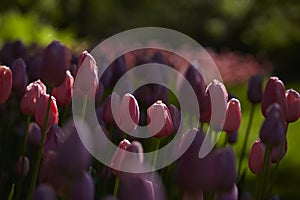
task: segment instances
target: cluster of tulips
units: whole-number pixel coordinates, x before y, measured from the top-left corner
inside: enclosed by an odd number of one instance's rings
[[[54,41],[34,55],[29,55],[19,58],[13,53],[15,49],[20,49],[19,43],[6,46],[7,51],[2,51],[0,56],[6,65],[0,65],[0,154],[0,199],[50,200],[61,199],[82,200],[103,199],[138,200],[142,199],[149,200],[179,199],[192,200],[211,199],[218,200],[279,199],[272,190],[279,164],[287,152],[286,136],[289,123],[297,121],[300,116],[300,94],[292,88],[286,91],[283,83],[276,77],[270,77],[263,92],[263,76],[255,76],[249,81],[248,99],[253,104],[242,150],[238,160],[232,147],[236,142],[242,118],[240,101],[228,93],[224,84],[216,80],[206,85],[200,73],[185,61],[175,63],[171,54],[153,49],[140,50],[123,55],[114,61],[98,80],[97,62],[86,50],[77,57],[64,45],[58,41]],[[145,63],[155,63],[166,64],[176,69],[184,68],[184,75],[191,85],[196,94],[200,109],[199,127],[193,127],[187,130],[181,130],[181,111],[177,101],[166,87],[156,84],[143,85],[132,94],[128,93],[120,97],[111,91],[117,81],[128,69]],[[83,144],[78,134],[72,118],[71,103],[75,95],[83,97],[82,116],[84,120],[86,105],[89,98],[95,98],[95,108],[99,123],[106,136],[119,147],[113,154],[109,167],[103,164],[91,156]],[[179,159],[167,167],[155,172],[141,173],[131,173],[118,170],[124,165],[129,163],[136,169],[144,167],[143,151],[155,151],[168,143],[180,131],[184,132],[178,146],[179,151],[190,135],[196,136],[191,144]],[[259,138],[252,145],[248,160],[249,169],[258,176],[255,191],[247,192],[244,187],[247,169],[243,165],[246,151],[250,149],[248,138],[254,114],[255,105],[260,104],[265,119],[261,127]],[[225,133],[224,141],[218,143],[208,155],[199,159],[199,150],[209,130]],[[133,137],[125,133],[135,131],[138,125],[148,125],[147,130],[152,137],[146,139]],[[216,98],[219,119],[212,124],[212,93]],[[84,73],[87,78],[85,83],[75,88],[74,81],[78,73]],[[125,154],[123,150],[135,153],[133,157]],[[112,104],[117,110],[117,117],[113,115]],[[184,90],[178,93],[184,96]],[[163,121],[162,128],[158,126]]]

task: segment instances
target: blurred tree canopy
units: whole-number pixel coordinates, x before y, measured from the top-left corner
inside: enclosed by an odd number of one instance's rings
[[[147,26],[156,26],[174,29],[190,36],[204,46],[210,46],[218,50],[225,47],[247,53],[257,54],[261,52],[268,55],[275,67],[275,73],[284,79],[298,79],[300,58],[300,0],[288,0],[284,1],[274,0],[193,0],[186,1],[178,0],[141,0],[137,1],[131,0],[27,0],[1,0],[0,5],[0,42],[11,39],[21,38],[28,43],[37,40],[42,43],[55,38],[72,43],[78,38],[88,41],[91,47],[105,38],[122,31],[133,28]],[[21,23],[17,23],[18,19]]]

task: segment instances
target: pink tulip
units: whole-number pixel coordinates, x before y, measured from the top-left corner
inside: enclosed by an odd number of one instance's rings
[[[114,154],[111,161],[110,166],[110,168],[113,174],[118,175],[120,175],[120,171],[117,169],[120,169],[125,157],[125,155],[123,151],[121,150],[126,150],[129,145],[131,144],[128,140],[124,139],[119,143],[118,148]]]
[[[287,105],[288,105],[287,114],[287,122],[289,123],[294,122],[298,120],[300,116],[300,96],[298,92],[292,89],[290,89],[286,91]]]
[[[122,97],[122,99],[119,108],[117,124],[121,129],[127,132],[130,132],[136,129],[138,125],[140,116],[138,103],[134,96],[128,93]]]
[[[50,95],[42,93],[39,99],[38,100],[35,115],[34,115],[36,123],[42,128],[43,128],[46,117],[47,111],[48,103],[50,96]],[[46,122],[46,126],[49,127],[49,126],[54,124],[58,124],[58,109],[57,107],[55,98],[52,96],[51,97],[50,104],[50,108],[49,113],[48,122]]]
[[[171,132],[173,127],[173,125],[170,113],[168,107],[161,101],[159,100],[147,109],[147,113],[148,129],[151,135],[159,138],[168,136]]]
[[[58,106],[64,106],[70,103],[73,95],[73,89],[74,79],[70,72],[71,71],[66,71],[66,77],[63,83],[59,86],[53,89],[52,93],[53,95],[56,99]]]
[[[263,164],[265,149],[266,149],[264,144],[258,139],[253,144],[251,148],[248,161],[248,165],[252,173],[257,174],[261,172]]]
[[[0,65],[0,104],[2,104],[6,102],[10,95],[12,87],[13,77],[11,70],[7,67],[2,65]]]
[[[238,99],[232,98],[234,99],[229,100],[228,104],[227,102],[227,107],[225,121],[223,129],[225,132],[230,134],[231,133],[237,132],[240,126],[242,118],[241,113],[241,108],[240,103]]]

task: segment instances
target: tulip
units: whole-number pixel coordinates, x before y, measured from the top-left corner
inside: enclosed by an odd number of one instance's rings
[[[49,44],[45,50],[43,55],[42,60],[40,71],[41,80],[48,86],[52,88],[53,87],[57,87],[61,85],[64,81],[66,76],[66,70],[68,66],[67,62],[66,47],[61,43],[57,41],[54,41]]]
[[[287,105],[288,105],[287,114],[287,122],[289,123],[294,122],[298,120],[300,116],[300,96],[298,92],[292,89],[290,89],[286,91]]]
[[[238,132],[237,131],[232,133],[229,135],[227,142],[228,140],[228,143],[233,144],[235,144],[237,141],[238,136]]]
[[[119,110],[120,104],[121,101],[119,96],[115,93],[113,93],[107,97],[104,103],[102,113],[103,120],[106,124],[111,125],[115,124],[115,121],[112,110],[112,106],[116,107],[115,108],[115,110]],[[115,95],[114,96],[114,97],[111,96]]]
[[[0,104],[2,104],[6,102],[10,95],[12,86],[13,78],[13,76],[11,71],[8,67],[1,65],[0,66]]]
[[[32,122],[31,122],[29,126],[28,136],[28,140],[29,144],[31,144],[33,146],[38,147],[41,141],[41,128],[36,124],[38,123]]]
[[[215,196],[214,194],[214,200],[237,200],[238,198],[238,189],[236,185],[234,184],[232,188],[228,191],[224,192],[220,194],[218,192]]]
[[[55,192],[51,186],[47,184],[42,184],[38,186],[33,193],[32,198],[32,200],[55,200],[57,199],[56,196]]]
[[[260,132],[260,136],[261,140],[264,144],[269,145],[272,147],[280,146],[278,145],[282,144],[285,140],[285,131],[284,124],[281,113],[281,107],[276,104],[276,103],[271,105],[267,116],[261,127]]]
[[[27,82],[26,65],[23,59],[21,58],[19,58],[12,63],[11,68],[13,76],[13,80],[12,87],[15,92],[19,95],[23,95],[26,88]]]
[[[285,155],[287,151],[287,139],[285,139],[285,141],[284,146],[280,146],[282,145],[276,147],[272,149],[271,155],[271,159],[272,163],[276,163],[283,159],[283,158]],[[280,153],[281,151],[281,155]]]
[[[92,200],[94,199],[95,191],[93,179],[89,173],[85,171],[75,178],[71,187],[70,195],[70,199],[75,200]]]
[[[53,95],[56,99],[58,106],[64,106],[70,103],[73,95],[73,87],[74,79],[71,74],[69,70],[66,71],[66,76],[65,80],[62,85],[59,86],[53,89],[52,93]]]
[[[119,143],[118,148],[114,154],[111,161],[110,166],[110,168],[113,174],[117,175],[121,175],[120,174],[119,168],[120,169],[122,164],[124,160],[125,155],[123,151],[121,150],[126,150],[129,145],[131,144],[128,140],[124,139]]]
[[[61,148],[64,143],[64,134],[63,130],[57,125],[56,124],[49,126],[48,130],[47,130],[45,142],[43,150],[43,155],[48,151],[52,150],[53,151],[57,151]]]
[[[128,132],[134,131],[137,127],[139,122],[140,115],[139,108],[137,101],[134,96],[128,93],[122,97],[122,99],[119,108],[117,124],[121,130]]]
[[[263,93],[262,88],[263,76],[259,75],[258,75],[251,77],[251,79],[249,81],[247,95],[248,95],[248,99],[251,103],[256,104],[261,102],[262,97]]]
[[[257,174],[261,172],[263,165],[264,155],[266,147],[265,146],[261,141],[261,140],[257,139],[252,145],[249,156],[248,163],[249,169],[250,169],[252,173]]]
[[[268,113],[267,111],[269,106],[274,103],[278,103],[280,105],[284,115],[285,117],[287,113],[287,102],[285,94],[285,87],[282,81],[280,80],[276,77],[270,77],[266,85],[265,91],[264,91],[262,99],[262,103],[261,107],[263,115],[266,117]]]
[[[205,94],[203,100],[203,106],[200,117],[200,120],[203,124],[204,122],[209,123],[211,119],[211,101],[209,92],[209,88],[207,87],[205,91]]]
[[[240,103],[238,99],[232,98],[234,99],[229,100],[228,104],[227,102],[227,107],[225,121],[223,129],[225,132],[230,134],[238,131],[238,130],[240,126],[242,117],[241,114],[241,110]]]
[[[42,128],[43,128],[45,120],[47,113],[48,102],[50,97],[50,95],[42,93],[39,99],[38,100],[36,108],[35,119],[36,123]],[[46,123],[46,127],[50,127],[49,126],[54,124],[58,124],[58,109],[57,107],[55,98],[52,96],[51,95],[50,104],[50,108],[49,113],[48,120]]]
[[[161,101],[159,100],[147,109],[147,113],[148,129],[151,135],[159,138],[168,136],[171,132],[173,127],[173,125],[170,113],[168,107]]]
[[[179,129],[180,124],[181,120],[181,115],[180,110],[176,109],[178,108],[172,104],[171,103],[168,107],[171,117],[173,126],[172,131],[172,133],[176,134]]]
[[[37,108],[37,104],[39,99],[41,95],[46,93],[46,88],[44,84],[39,80],[29,84],[26,88],[26,90],[24,95],[22,98],[20,105],[21,112],[26,115],[34,115],[36,112]]]
[[[16,166],[15,171],[18,176],[27,176],[30,168],[30,162],[28,158],[28,157],[25,156],[24,158],[23,171],[22,168],[22,164],[23,156],[20,156],[16,164]]]

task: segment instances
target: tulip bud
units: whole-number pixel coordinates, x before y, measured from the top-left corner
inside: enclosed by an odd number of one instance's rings
[[[71,74],[70,71],[67,70],[66,72],[66,76],[65,80],[62,85],[59,86],[53,89],[52,93],[53,95],[56,99],[58,106],[64,106],[71,102],[71,101],[73,94],[73,87],[74,79]]]
[[[289,123],[294,122],[298,120],[300,116],[300,96],[298,92],[292,89],[290,89],[286,91],[287,105],[288,105],[287,114],[287,122]]]
[[[261,102],[262,97],[263,93],[262,88],[263,76],[261,75],[257,75],[250,78],[248,85],[248,99],[251,103],[256,104],[260,102]]]
[[[148,129],[151,135],[158,138],[167,136],[171,133],[173,125],[172,122],[171,116],[168,107],[161,101],[159,100],[147,109],[147,113]]]
[[[287,139],[285,139],[285,143],[283,144],[281,144],[285,146],[278,146],[272,149],[271,155],[271,159],[272,163],[276,163],[283,159],[283,158],[285,155],[287,151]],[[281,151],[281,155],[280,153]]]
[[[257,174],[261,172],[263,164],[265,150],[266,150],[265,146],[258,138],[252,145],[250,152],[248,161],[248,165],[252,173]]]
[[[284,124],[281,113],[281,107],[276,104],[277,103],[270,105],[270,110],[268,113],[266,118],[261,127],[260,132],[260,136],[261,140],[264,144],[269,145],[272,147],[280,146],[278,145],[282,144],[285,140],[285,131]]]
[[[173,127],[172,129],[172,133],[176,134],[179,128],[181,120],[181,115],[180,110],[176,109],[178,108],[172,104],[171,103],[168,107],[172,120]]]
[[[115,93],[113,93],[107,97],[104,103],[102,113],[103,121],[107,124],[111,125],[115,124],[115,121],[112,110],[112,106],[116,107],[115,108],[115,110],[119,110],[120,104],[120,97]],[[112,98],[113,94],[115,96]]]
[[[48,103],[50,96],[50,95],[42,93],[39,99],[38,100],[35,115],[35,120],[38,125],[42,128],[43,128],[47,113]],[[55,99],[52,95],[50,101],[50,106],[48,118],[48,122],[46,122],[46,126],[49,127],[50,125],[57,124],[58,122],[58,110]]]
[[[23,156],[20,156],[16,164],[16,168],[15,171],[18,176],[27,176],[28,173],[30,168],[30,162],[28,158],[28,157],[25,156],[24,159],[23,170],[20,168],[22,168],[22,164]]]
[[[1,65],[0,66],[0,104],[2,104],[6,102],[10,95],[12,86],[13,78],[13,76],[11,71],[8,67]]]
[[[12,87],[15,92],[19,95],[23,95],[27,84],[27,82],[26,65],[23,59],[21,58],[19,58],[12,63],[11,68],[13,76],[13,80]]]
[[[61,148],[64,143],[64,135],[63,131],[59,126],[54,124],[54,125],[49,126],[48,130],[47,131],[44,147],[43,151],[43,155],[48,151],[52,150],[53,151],[57,151]]]
[[[46,88],[44,84],[39,80],[29,84],[26,88],[26,90],[24,95],[22,98],[20,105],[21,112],[26,115],[33,115],[36,113],[37,107],[37,103],[41,95],[46,93]]]
[[[125,155],[123,151],[121,150],[126,150],[129,145],[131,144],[128,140],[124,139],[119,143],[118,148],[114,154],[111,161],[110,166],[110,168],[113,174],[118,175],[116,176],[120,175],[120,171],[117,170],[120,169],[125,157]]]
[[[91,176],[88,172],[85,171],[82,173],[77,177],[75,179],[73,182],[72,187],[71,185],[70,199],[75,200],[93,200],[95,195],[95,191],[94,184],[93,180]]]
[[[215,195],[214,196],[214,200],[238,200],[238,189],[235,183],[230,190],[222,193],[220,193],[222,194],[218,193]]]
[[[66,75],[66,70],[68,66],[67,61],[66,63],[67,58],[66,51],[66,47],[61,43],[57,41],[54,41],[49,44],[45,50],[43,55],[42,60],[40,71],[41,80],[47,85],[50,87],[57,87],[63,83],[65,79]]]
[[[211,101],[209,92],[209,88],[207,87],[205,91],[205,94],[203,100],[203,108],[201,112],[200,119],[200,120],[203,124],[204,122],[209,123],[211,119]]]
[[[285,87],[282,81],[280,80],[276,77],[270,77],[268,81],[264,92],[263,94],[261,107],[263,115],[266,117],[268,113],[267,111],[269,106],[274,103],[278,103],[281,107],[285,117],[287,113],[287,102],[285,94]]]
[[[40,184],[34,191],[32,196],[32,200],[55,200],[57,199],[56,196],[55,192],[51,186],[47,184]]]
[[[138,103],[134,96],[128,93],[122,97],[122,99],[119,108],[117,124],[121,130],[128,132],[130,132],[136,129],[138,125],[140,116]]]
[[[223,129],[226,133],[231,134],[229,133],[237,132],[240,126],[242,117],[241,114],[241,110],[240,103],[238,99],[232,98],[234,99],[229,100],[228,104],[227,102],[227,107],[225,121]]]
[[[229,133],[228,142],[230,144],[235,144],[237,141],[238,136],[238,132],[236,132],[238,131],[234,132],[230,134]]]
[[[41,139],[41,129],[35,122],[31,122],[29,126],[28,139],[29,144],[33,146],[38,147],[40,145]]]

